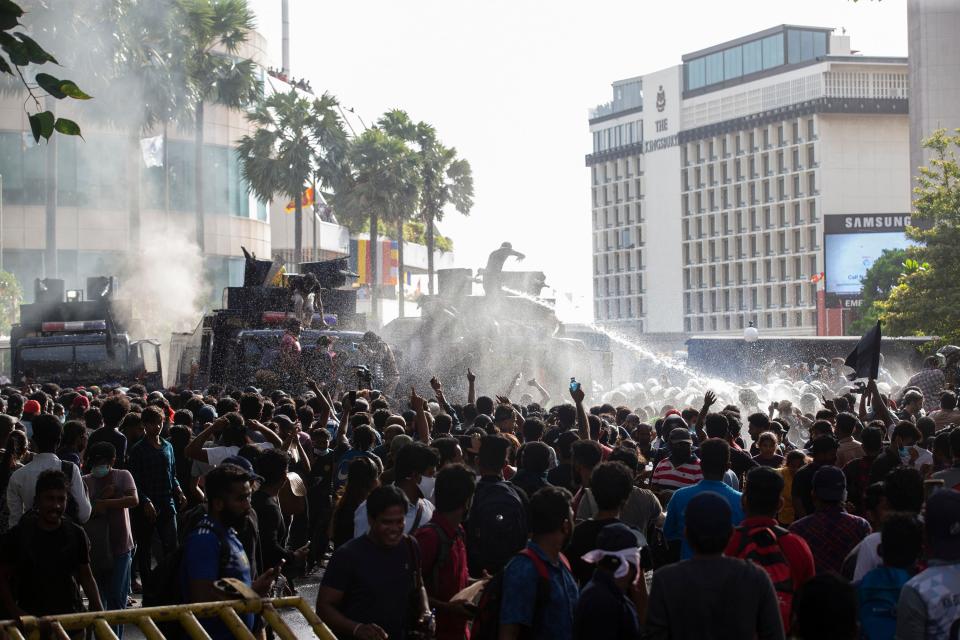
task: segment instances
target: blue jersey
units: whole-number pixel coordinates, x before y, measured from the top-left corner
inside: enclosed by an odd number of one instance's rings
[[[251,568],[245,550],[234,529],[226,527],[205,515],[186,538],[181,572],[183,577],[182,586],[185,602],[192,602],[189,593],[190,580],[204,580],[215,581],[221,578],[235,578],[248,585],[252,584]],[[209,618],[198,618],[201,624],[213,640],[231,640],[235,638],[218,616]],[[241,618],[249,629],[253,629],[255,618],[253,614],[240,614]],[[229,555],[222,554],[221,543],[229,544]]]

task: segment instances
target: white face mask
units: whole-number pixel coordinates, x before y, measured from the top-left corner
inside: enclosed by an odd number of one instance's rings
[[[424,497],[432,502],[433,498],[435,483],[435,477],[422,476],[418,486]]]

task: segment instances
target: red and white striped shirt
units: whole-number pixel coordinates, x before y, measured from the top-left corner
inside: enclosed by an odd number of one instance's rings
[[[700,462],[698,459],[682,464],[678,467],[675,467],[669,457],[660,462],[655,468],[652,479],[652,484],[674,489],[676,489],[696,484],[702,480],[702,474]]]

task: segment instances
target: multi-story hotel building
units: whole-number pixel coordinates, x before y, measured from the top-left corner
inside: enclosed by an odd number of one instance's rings
[[[613,83],[614,100],[593,110],[589,122],[594,148],[585,161],[591,172],[593,235],[594,313],[598,323],[642,334],[739,333],[751,321],[767,333],[812,334],[828,332],[827,307],[839,306],[843,299],[824,295],[824,218],[838,224],[864,214],[906,214],[910,211],[908,95],[908,74],[906,58],[870,57],[851,51],[849,37],[824,28],[783,25],[682,56],[681,65]]]

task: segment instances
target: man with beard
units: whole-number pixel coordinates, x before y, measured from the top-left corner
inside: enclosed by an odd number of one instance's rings
[[[244,527],[247,515],[251,508],[251,475],[241,467],[230,463],[223,463],[206,474],[205,483],[208,510],[186,539],[182,567],[182,585],[185,602],[208,602],[222,600],[229,597],[214,587],[214,582],[222,578],[235,578],[248,585],[261,596],[267,593],[279,572],[279,567],[270,568],[253,581],[250,564],[237,530]],[[220,618],[201,618],[201,624],[213,640],[226,640],[235,637]],[[254,629],[254,614],[242,614],[241,618],[248,629]]]

